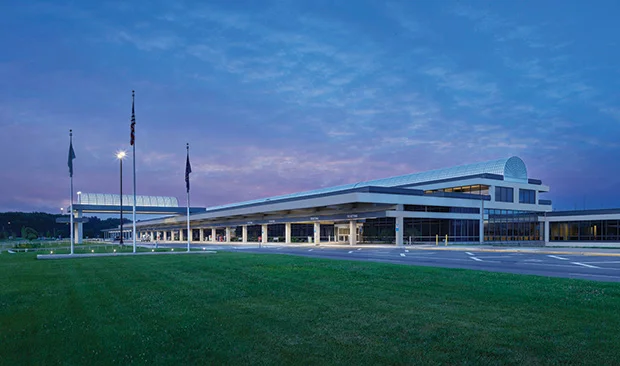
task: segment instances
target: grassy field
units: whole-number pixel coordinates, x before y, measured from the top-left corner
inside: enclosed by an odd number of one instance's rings
[[[429,268],[373,263],[338,261],[271,255],[254,255],[222,252],[214,255],[128,257],[111,257],[74,260],[36,261],[33,254],[0,254],[0,364],[72,364],[76,365],[111,364],[339,364],[346,365],[373,364],[578,364],[611,365],[620,363],[620,284],[448,269]]]

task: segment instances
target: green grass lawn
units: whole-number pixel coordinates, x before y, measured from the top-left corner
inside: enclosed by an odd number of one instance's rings
[[[610,365],[620,364],[620,284],[471,271],[304,258],[290,256],[241,254],[221,252],[213,255],[119,257],[37,261],[34,254],[4,254],[0,254],[0,364],[67,364],[80,365],[103,364],[341,364],[345,365],[374,364],[577,364]]]

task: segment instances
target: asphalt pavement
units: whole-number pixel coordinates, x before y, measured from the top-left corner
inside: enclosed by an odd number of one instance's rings
[[[262,254],[279,254],[339,260],[371,261],[397,264],[467,269],[533,275],[582,279],[600,281],[620,282],[620,250],[605,249],[563,248],[515,248],[469,247],[456,246],[450,247],[420,246],[410,246],[399,248],[392,246],[376,246],[364,245],[356,246],[334,245],[293,245],[271,244],[264,245],[252,244],[247,245],[229,244],[214,245],[205,243],[200,245],[192,244],[192,248],[204,248],[208,250],[233,251]],[[185,248],[187,244],[177,243],[159,244],[159,247]]]

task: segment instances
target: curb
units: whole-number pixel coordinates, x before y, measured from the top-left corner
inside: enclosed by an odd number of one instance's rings
[[[126,253],[104,253],[70,254],[42,254],[37,255],[37,260],[69,259],[93,258],[96,257],[109,257],[132,256],[155,255],[176,255],[203,254],[216,254],[216,251],[191,251],[189,252],[185,251],[171,252],[148,252]]]

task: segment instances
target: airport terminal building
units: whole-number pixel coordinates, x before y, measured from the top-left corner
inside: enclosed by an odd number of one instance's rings
[[[565,212],[552,211],[552,202],[543,197],[550,189],[538,179],[528,177],[526,165],[519,157],[515,157],[356,183],[194,210],[190,217],[191,232],[187,233],[187,217],[182,215],[137,222],[138,237],[166,241],[186,241],[189,233],[192,242],[223,242],[336,243],[360,244],[375,243],[400,245],[451,243],[487,244],[509,242],[513,244],[524,242],[528,245],[550,245],[554,242],[577,241],[620,241],[618,229],[620,210]]]

